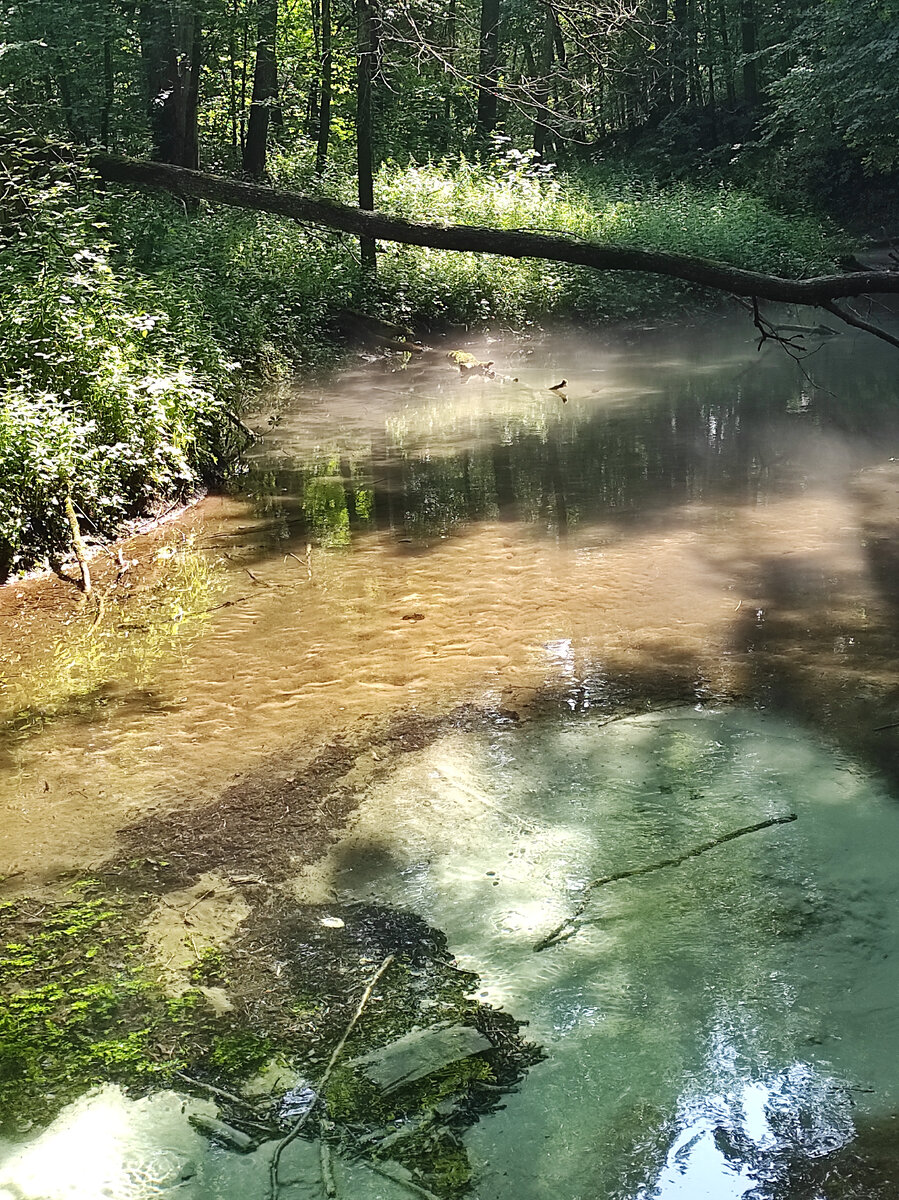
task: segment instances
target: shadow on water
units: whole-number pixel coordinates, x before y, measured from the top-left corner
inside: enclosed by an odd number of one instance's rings
[[[459,1124],[485,1200],[587,1196],[849,1200],[893,1195],[898,1172],[889,1137],[896,1100],[891,870],[898,809],[879,779],[863,776],[861,756],[899,785],[892,715],[899,706],[899,468],[899,385],[892,361],[858,340],[836,338],[806,364],[820,388],[777,352],[758,355],[744,335],[722,326],[617,343],[555,336],[544,344],[490,346],[503,378],[462,380],[439,354],[401,370],[375,364],[272,399],[241,499],[191,549],[183,589],[163,587],[156,621],[118,621],[54,652],[36,721],[26,709],[10,745],[9,861],[25,860],[46,825],[41,864],[63,838],[105,854],[117,829],[119,866],[106,862],[106,878],[158,895],[222,871],[248,888],[269,887],[306,905],[319,950],[361,911],[446,931],[450,950],[480,977],[478,1003],[529,1018],[548,1056],[489,1121]],[[583,898],[593,878],[670,855],[790,807],[800,819],[782,831],[603,893],[598,915],[552,952],[534,954],[534,943]],[[713,709],[718,700],[746,700],[765,714]],[[290,963],[295,928],[279,954],[301,986],[303,963]],[[67,704],[73,662],[83,685],[78,704]],[[84,803],[72,799],[74,776],[91,782]],[[857,758],[832,754],[820,731]],[[334,925],[335,896],[350,907]],[[564,375],[567,400],[550,389]]]
[[[605,354],[582,338],[556,339],[529,359],[524,349],[510,350],[505,381],[461,380],[441,358],[400,371],[372,364],[341,381],[352,418],[344,424],[323,417],[312,438],[296,414],[333,406],[333,396],[284,398],[281,418],[258,452],[245,485],[261,520],[248,556],[262,561],[308,544],[350,548],[373,536],[411,562],[486,523],[512,526],[523,554],[529,539],[588,545],[600,551],[650,535],[698,537],[697,558],[730,578],[735,610],[727,647],[742,664],[739,682],[722,689],[779,706],[840,738],[899,780],[894,733],[873,733],[899,702],[899,528],[895,516],[899,487],[899,381],[888,349],[858,339],[834,338],[798,367],[772,346],[759,356],[742,335],[726,328],[712,331],[647,336],[645,355],[616,347]],[[861,563],[834,544],[837,508],[856,529]],[[654,646],[653,670],[684,675],[683,657],[669,663],[661,635]],[[559,373],[571,380],[565,405],[545,385]],[[609,676],[630,670],[609,652],[604,662]],[[832,507],[819,524],[815,498]]]

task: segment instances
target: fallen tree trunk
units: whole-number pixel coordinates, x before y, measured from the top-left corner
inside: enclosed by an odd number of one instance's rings
[[[575,239],[571,236],[473,226],[443,225],[417,222],[376,211],[365,211],[328,200],[165,164],[97,154],[91,158],[91,166],[105,181],[133,186],[160,189],[182,196],[270,213],[359,236],[438,249],[492,254],[514,258],[538,258],[601,270],[644,272],[667,276],[731,294],[764,300],[815,306],[869,294],[899,294],[899,271],[856,272],[794,280],[734,267],[698,257],[630,247],[603,245]],[[836,315],[848,319],[841,310],[828,309]],[[885,336],[897,346],[898,340]]]

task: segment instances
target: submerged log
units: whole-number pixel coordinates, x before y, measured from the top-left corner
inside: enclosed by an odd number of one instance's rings
[[[360,1070],[385,1093],[422,1079],[435,1072],[478,1053],[493,1049],[492,1043],[477,1030],[469,1026],[458,1025],[447,1028],[435,1027],[413,1031],[387,1045],[351,1061],[346,1065]]]

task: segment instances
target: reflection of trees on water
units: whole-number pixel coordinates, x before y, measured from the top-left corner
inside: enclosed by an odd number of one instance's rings
[[[497,412],[486,411],[471,423],[467,444],[457,448],[461,425],[449,394],[443,410],[428,409],[419,429],[412,418],[382,424],[363,448],[323,447],[307,461],[286,461],[252,470],[247,486],[263,513],[273,518],[274,539],[310,537],[326,545],[347,545],[356,532],[375,530],[415,539],[437,537],[475,520],[525,521],[558,536],[577,524],[660,522],[685,503],[743,504],[800,490],[823,475],[827,453],[837,454],[844,470],[884,458],[886,447],[899,441],[898,387],[874,364],[839,362],[844,377],[852,365],[854,401],[837,380],[836,395],[812,389],[804,379],[762,367],[734,377],[733,371],[674,375],[663,392],[621,406],[592,409],[571,406],[539,419],[514,391],[496,391]]]

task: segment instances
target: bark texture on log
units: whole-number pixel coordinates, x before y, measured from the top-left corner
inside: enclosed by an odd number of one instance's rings
[[[159,163],[96,154],[90,159],[92,168],[107,182],[166,190],[177,195],[274,214],[363,237],[440,249],[490,254],[508,257],[545,259],[601,270],[644,272],[676,278],[722,292],[770,301],[814,306],[869,294],[899,294],[899,271],[872,271],[792,279],[746,270],[702,258],[632,247],[603,245],[558,235],[475,226],[440,225],[416,222],[377,211],[364,211],[336,202]]]

